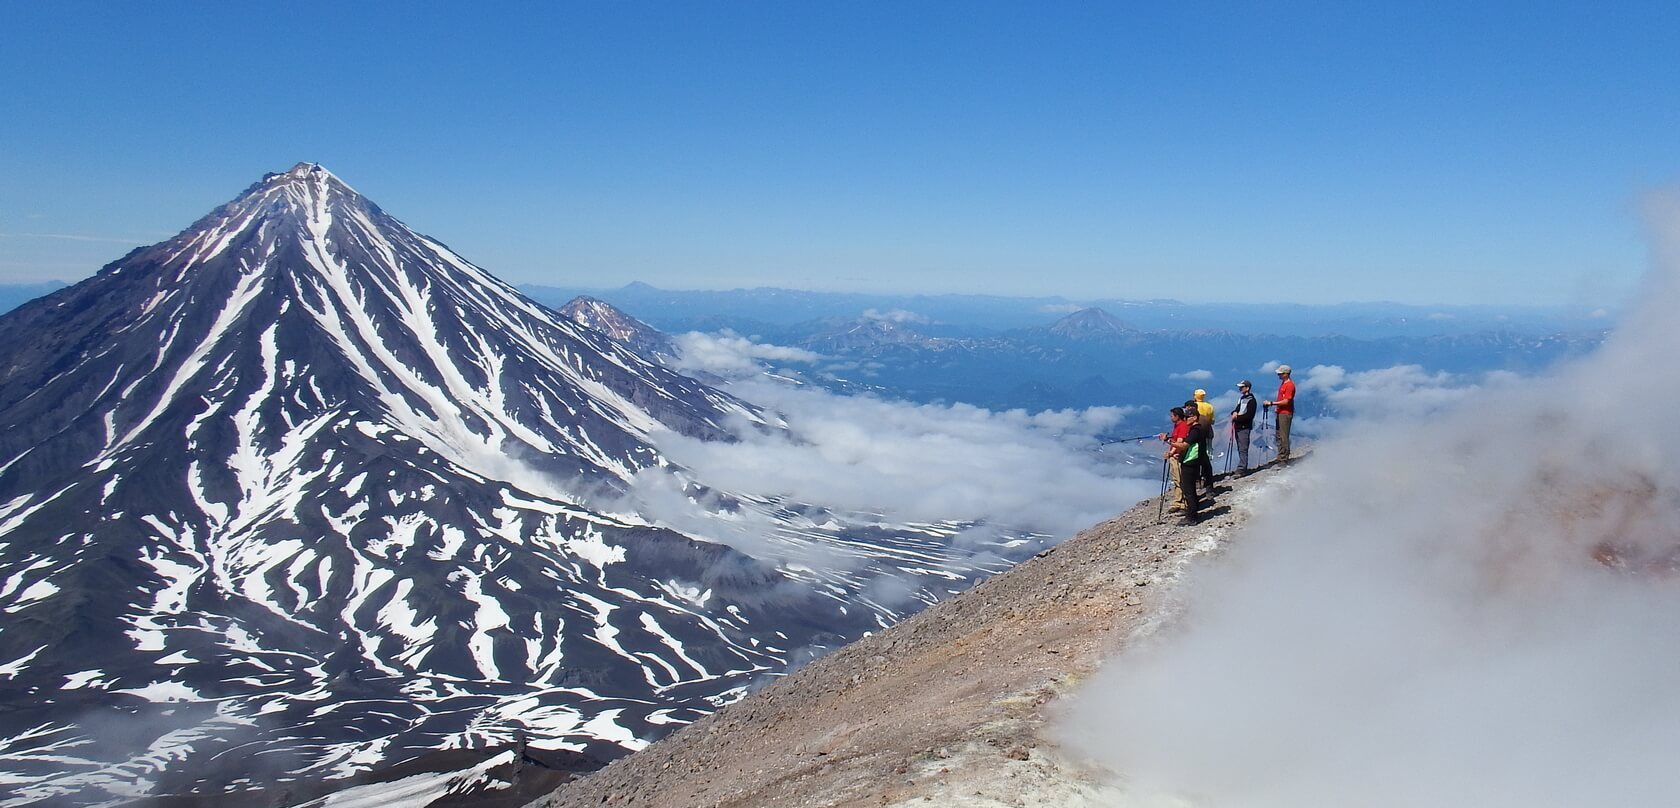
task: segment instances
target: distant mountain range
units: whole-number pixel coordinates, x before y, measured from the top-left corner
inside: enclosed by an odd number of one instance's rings
[[[823,355],[823,361],[784,369],[813,384],[848,393],[864,392],[921,402],[962,402],[994,409],[1042,410],[1112,405],[1145,406],[1153,412],[1184,400],[1194,387],[1228,391],[1242,378],[1253,378],[1262,392],[1271,382],[1260,369],[1270,362],[1337,365],[1353,371],[1416,363],[1432,371],[1472,374],[1495,370],[1531,372],[1585,352],[1601,342],[1608,326],[1602,317],[1571,318],[1557,313],[1517,321],[1481,312],[1483,329],[1438,332],[1443,319],[1418,318],[1435,330],[1416,335],[1357,336],[1303,333],[1356,310],[1370,317],[1337,321],[1373,333],[1398,331],[1405,307],[1365,306],[1301,308],[1314,314],[1280,333],[1246,332],[1220,327],[1182,327],[1192,311],[1215,315],[1221,308],[1158,301],[1120,304],[1123,317],[1096,306],[1055,313],[1036,311],[1037,325],[1003,327],[1024,318],[1024,306],[1048,307],[1018,298],[1011,315],[985,320],[1006,298],[939,298],[949,307],[972,303],[961,322],[943,322],[911,309],[872,309],[791,322],[698,312],[725,299],[737,301],[732,311],[754,311],[744,303],[785,296],[831,304],[912,304],[908,299],[867,299],[765,290],[726,292],[667,292],[640,285],[602,295],[638,317],[665,316],[664,328],[680,328],[684,321],[712,330],[727,329],[765,342],[802,348]],[[1324,403],[1307,398],[1304,413],[1322,415]],[[1146,328],[1138,323],[1165,320],[1179,325]],[[1474,319],[1463,311],[1451,321],[1464,325]],[[813,310],[815,304],[788,306],[791,311]]]
[[[771,288],[720,290],[668,290],[633,282],[619,288],[597,289],[527,285],[520,288],[533,298],[555,307],[580,295],[596,296],[668,332],[730,328],[742,333],[770,333],[789,326],[824,320],[851,320],[872,311],[877,318],[918,323],[922,332],[942,336],[982,336],[1006,331],[1047,326],[1067,314],[1090,309],[1105,311],[1136,329],[1148,331],[1223,330],[1247,335],[1338,336],[1362,339],[1408,336],[1460,335],[1485,331],[1503,331],[1533,335],[1604,330],[1614,313],[1586,307],[1426,306],[1377,302],[1324,305],[1242,303],[1243,290],[1233,290],[1226,303],[1196,304],[1167,300],[1082,299],[951,294],[935,295],[891,295],[821,292]]]
[[[1054,408],[1157,401],[1178,395],[1180,385],[1162,383],[1164,377],[1187,370],[1208,369],[1217,385],[1228,385],[1267,361],[1342,365],[1354,370],[1409,362],[1447,371],[1534,370],[1599,342],[1613,322],[1605,311],[1523,307],[1427,307],[1373,302],[1332,306],[1189,304],[1172,301],[1105,301],[1083,306],[1061,298],[1018,298],[976,295],[891,296],[762,289],[717,291],[665,290],[634,282],[618,289],[590,290],[527,286],[520,290],[551,308],[568,310],[576,299],[629,312],[659,333],[728,330],[763,341],[806,348],[831,357],[830,368],[862,361],[882,365],[867,376],[850,369],[816,373],[812,381],[848,391],[867,391],[919,401],[960,401],[996,408]],[[44,287],[0,287],[18,299],[40,294]],[[658,336],[663,345],[643,348],[670,357],[669,337]],[[1105,351],[1087,343],[1115,340]]]

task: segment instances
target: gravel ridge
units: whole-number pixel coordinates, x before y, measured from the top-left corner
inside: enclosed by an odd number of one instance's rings
[[[1043,736],[1058,701],[1122,647],[1170,622],[1177,609],[1172,586],[1193,561],[1223,548],[1257,505],[1287,485],[1288,471],[1264,468],[1244,478],[1221,477],[1215,503],[1198,525],[1182,525],[1172,513],[1157,523],[1158,498],[1152,498],[890,628],[856,641],[640,751],[530,804],[532,808],[633,805],[657,808],[709,808],[948,805],[957,806],[1113,806],[1123,797],[1103,773],[1083,768]]]

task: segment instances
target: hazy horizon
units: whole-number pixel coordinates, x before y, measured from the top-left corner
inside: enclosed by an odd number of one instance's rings
[[[1004,294],[955,290],[898,292],[876,289],[840,290],[767,284],[754,286],[662,286],[635,279],[612,285],[523,282],[508,281],[520,289],[545,289],[579,293],[610,292],[639,288],[679,294],[709,294],[775,292],[872,298],[967,298],[1059,302],[1099,308],[1106,303],[1121,303],[1137,305],[1179,305],[1187,307],[1227,307],[1328,309],[1354,307],[1388,307],[1409,309],[1478,310],[1564,313],[1583,312],[1579,316],[1598,318],[1607,316],[1629,301],[1612,301],[1607,306],[1576,303],[1530,303],[1489,301],[1469,303],[1413,302],[1391,299],[1355,299],[1326,302],[1259,301],[1236,299],[1133,298],[1092,295],[1056,294]],[[94,276],[90,274],[79,278],[50,277],[37,280],[0,280],[0,289],[44,288],[45,292],[79,283]]]

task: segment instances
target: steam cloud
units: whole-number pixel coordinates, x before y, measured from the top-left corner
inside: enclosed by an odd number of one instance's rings
[[[1509,371],[1497,370],[1474,375],[1431,372],[1418,365],[1399,365],[1386,368],[1352,372],[1335,365],[1315,365],[1298,374],[1297,383],[1303,397],[1321,399],[1336,416],[1353,415],[1356,420],[1349,422],[1338,417],[1313,419],[1300,425],[1308,433],[1333,434],[1346,427],[1390,429],[1389,421],[1414,421],[1433,416],[1479,395],[1517,385],[1523,377]],[[1262,398],[1271,397],[1268,390]]]
[[[1061,726],[1064,742],[1116,773],[1133,804],[1207,808],[1463,806],[1653,806],[1674,804],[1680,783],[1672,758],[1680,743],[1680,557],[1680,472],[1658,415],[1680,396],[1672,347],[1680,343],[1680,264],[1674,239],[1660,240],[1644,306],[1591,358],[1535,380],[1491,379],[1473,387],[1407,367],[1360,379],[1328,367],[1306,372],[1302,387],[1322,391],[1387,389],[1386,400],[1420,391],[1436,400],[1342,432],[1270,492],[1274,497],[1227,552],[1187,583],[1180,621],[1108,663],[1078,698]],[[1680,224],[1680,206],[1663,202],[1665,221]]]

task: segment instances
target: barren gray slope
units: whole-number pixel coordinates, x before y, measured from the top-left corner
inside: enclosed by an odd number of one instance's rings
[[[889,629],[854,643],[637,753],[534,803],[535,808],[618,805],[665,808],[927,804],[985,806],[1090,804],[1106,792],[1096,776],[1062,759],[1041,734],[1052,706],[1121,645],[1156,626],[1171,613],[1171,588],[1191,559],[1219,548],[1284,474],[1266,471],[1242,480],[1224,480],[1213,516],[1194,528],[1158,522],[1154,498],[1083,532],[1050,551]]]

